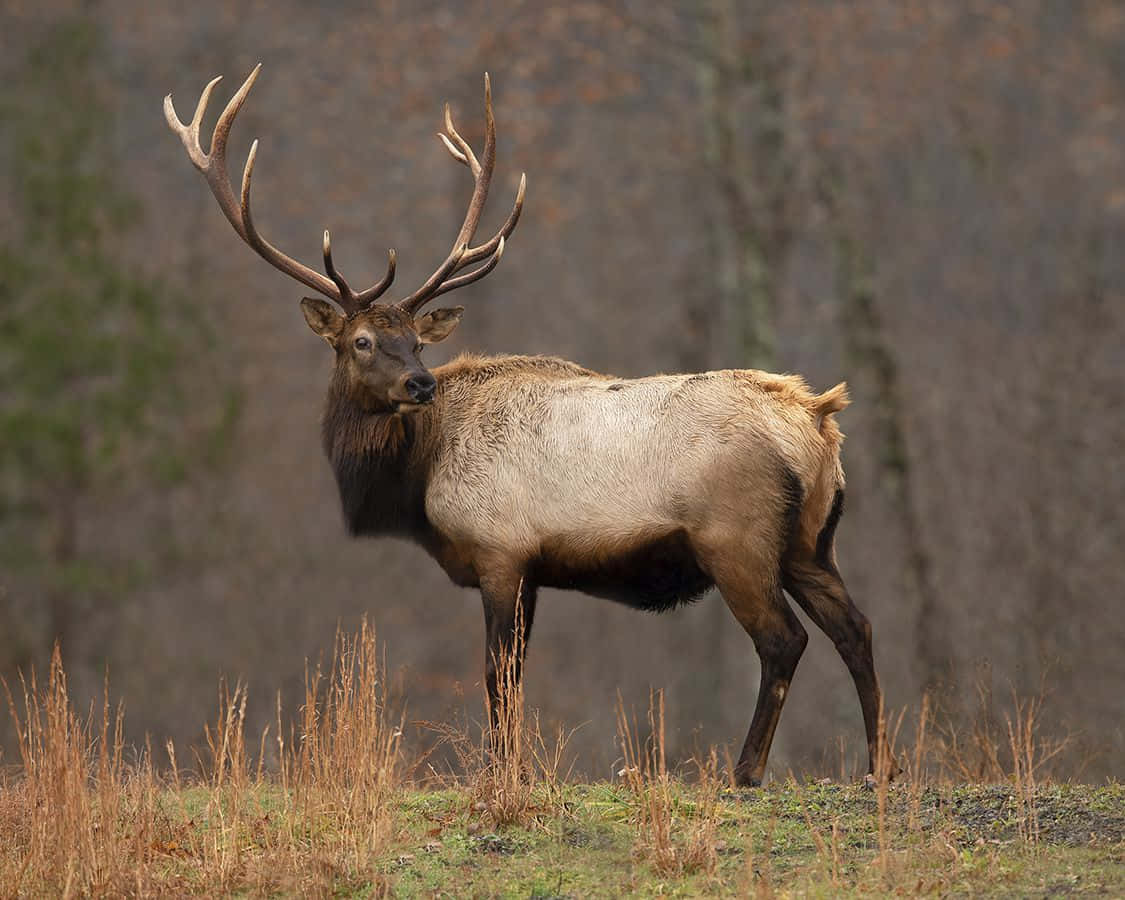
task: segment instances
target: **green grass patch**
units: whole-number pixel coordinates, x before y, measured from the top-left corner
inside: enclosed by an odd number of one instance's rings
[[[1014,791],[1006,785],[965,785],[925,790],[916,804],[908,786],[891,786],[885,820],[886,848],[880,849],[877,796],[860,785],[788,783],[753,791],[724,791],[719,801],[715,870],[672,878],[656,873],[636,847],[636,801],[630,793],[610,784],[568,785],[561,790],[561,801],[523,826],[494,831],[458,791],[408,793],[400,802],[397,830],[379,871],[394,896],[519,897],[569,897],[742,895],[752,893],[839,896],[897,892],[999,896],[1089,893],[1125,896],[1125,793],[1120,785],[1043,787],[1037,796],[1041,829],[1037,844],[1020,839],[1016,818],[1019,810]],[[677,797],[686,813],[696,789],[677,784]]]

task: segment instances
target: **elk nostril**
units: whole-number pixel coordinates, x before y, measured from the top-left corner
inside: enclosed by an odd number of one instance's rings
[[[412,401],[419,403],[427,402],[432,398],[436,388],[436,380],[428,373],[409,377],[405,384],[406,390]]]

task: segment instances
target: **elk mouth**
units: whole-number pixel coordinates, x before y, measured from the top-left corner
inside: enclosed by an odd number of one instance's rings
[[[431,399],[421,403],[413,401],[397,401],[394,408],[395,414],[405,414],[415,412],[432,402]]]

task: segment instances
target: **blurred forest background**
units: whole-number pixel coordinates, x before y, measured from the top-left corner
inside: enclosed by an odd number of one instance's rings
[[[855,403],[842,417],[849,490],[838,555],[853,595],[874,624],[876,659],[891,709],[917,705],[928,688],[967,717],[978,681],[1003,695],[1047,689],[1048,729],[1074,736],[1066,763],[1075,777],[1125,776],[1125,5],[1091,0],[788,0],[533,2],[146,3],[5,0],[0,42],[0,670],[42,666],[58,634],[79,706],[98,693],[107,666],[114,696],[125,699],[131,739],[199,741],[221,674],[250,681],[252,727],[272,721],[277,689],[293,709],[309,657],[369,612],[403,678],[411,721],[482,715],[483,626],[477,593],[456,589],[420,550],[398,542],[347,539],[318,431],[331,360],[296,308],[302,291],[241,245],[162,117],[161,100],[170,90],[184,118],[211,76],[224,74],[205,129],[258,60],[264,70],[231,136],[231,169],[238,173],[252,138],[262,138],[255,179],[255,216],[265,236],[318,268],[321,229],[331,226],[337,261],[353,283],[376,281],[390,246],[399,250],[399,284],[410,290],[445,256],[471,184],[434,138],[446,98],[463,133],[478,145],[483,131],[481,72],[492,73],[499,138],[498,180],[481,234],[504,217],[521,171],[530,179],[525,214],[497,273],[457,295],[468,309],[461,329],[427,356],[431,365],[462,351],[557,354],[623,376],[735,366],[801,372],[820,390],[847,378]],[[717,597],[657,618],[578,594],[542,595],[527,670],[529,702],[549,721],[583,726],[572,740],[584,772],[604,776],[615,759],[614,697],[644,706],[650,685],[667,690],[670,752],[744,737],[759,672],[752,644]],[[846,671],[827,640],[807,622],[811,638],[770,758],[774,773],[834,761],[838,734],[861,749],[860,709]]]

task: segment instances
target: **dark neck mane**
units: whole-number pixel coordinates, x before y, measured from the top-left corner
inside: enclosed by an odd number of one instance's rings
[[[486,357],[463,355],[433,370],[439,386],[432,404],[405,416],[372,410],[370,400],[355,392],[339,369],[332,378],[322,425],[322,442],[335,474],[346,525],[352,534],[394,534],[413,538],[431,548],[433,536],[424,508],[426,489],[442,429],[450,423],[446,412],[457,418],[457,408],[471,402],[468,397],[478,385],[501,377],[568,378],[583,376],[611,379],[566,361],[552,358],[512,356]]]
[[[343,376],[334,376],[329,392],[322,425],[323,446],[334,471],[346,525],[351,534],[398,534],[418,537],[427,527],[424,510],[426,468],[420,438],[438,411],[433,407],[408,415],[368,411],[359,397],[353,396]]]

